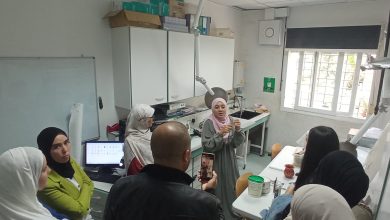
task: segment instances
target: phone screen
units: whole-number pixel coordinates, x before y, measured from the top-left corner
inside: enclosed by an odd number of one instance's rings
[[[202,182],[210,180],[213,176],[213,166],[215,155],[211,153],[202,153],[201,160],[200,174]]]

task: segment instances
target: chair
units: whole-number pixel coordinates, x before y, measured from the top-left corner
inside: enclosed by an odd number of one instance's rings
[[[271,158],[272,160],[278,155],[282,148],[282,145],[280,143],[276,143],[272,145],[271,150]]]
[[[236,184],[236,196],[239,197],[242,192],[248,187],[248,177],[254,174],[251,172],[247,172],[243,174],[237,179]]]

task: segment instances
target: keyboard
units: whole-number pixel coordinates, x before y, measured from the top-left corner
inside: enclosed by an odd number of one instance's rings
[[[87,174],[91,180],[96,181],[110,183],[114,184],[121,176],[113,174],[107,173],[92,172],[88,172]]]

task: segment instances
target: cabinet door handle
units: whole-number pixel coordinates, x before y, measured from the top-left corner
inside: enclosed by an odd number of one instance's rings
[[[155,98],[156,101],[160,101],[164,100],[164,97],[160,97],[162,98]]]
[[[180,96],[178,95],[172,95],[171,98],[176,99]]]

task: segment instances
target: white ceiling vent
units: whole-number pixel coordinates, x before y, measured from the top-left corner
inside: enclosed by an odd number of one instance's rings
[[[260,21],[259,24],[259,39],[258,37],[259,44],[264,45],[281,45],[282,22],[282,21],[283,20],[266,20],[264,21]]]

